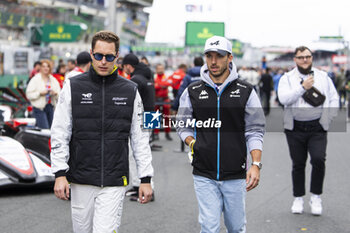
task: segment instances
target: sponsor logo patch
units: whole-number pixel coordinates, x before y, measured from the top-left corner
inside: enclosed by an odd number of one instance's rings
[[[199,99],[208,99],[209,97],[208,93],[206,92],[208,91],[202,90],[199,96]]]

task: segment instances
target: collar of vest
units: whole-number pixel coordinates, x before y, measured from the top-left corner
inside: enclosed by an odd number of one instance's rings
[[[89,72],[89,76],[93,81],[98,83],[102,83],[103,79],[105,79],[105,82],[108,83],[113,82],[118,76],[118,70],[116,66],[115,65],[114,69],[111,74],[110,74],[106,76],[100,76],[95,70],[91,64],[91,66]]]

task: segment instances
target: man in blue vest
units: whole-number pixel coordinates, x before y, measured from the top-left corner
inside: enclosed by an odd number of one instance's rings
[[[52,146],[51,159],[52,170],[56,177],[54,190],[57,197],[66,201],[71,196],[72,219],[74,232],[117,232],[120,224],[124,197],[129,175],[128,152],[128,144],[129,138],[138,170],[138,176],[141,180],[139,191],[139,203],[147,203],[152,198],[152,189],[150,183],[153,174],[151,150],[149,144],[149,133],[141,130],[141,118],[143,110],[143,104],[135,83],[119,76],[115,62],[119,53],[119,37],[112,32],[102,31],[95,34],[92,40],[92,48],[90,52],[92,63],[89,72],[67,79],[59,98],[59,103],[55,112],[51,133]],[[71,194],[69,188],[70,181]]]
[[[182,140],[189,146],[193,154],[192,162],[194,185],[199,207],[199,222],[201,226],[201,232],[219,233],[220,229],[220,218],[223,211],[226,228],[229,233],[246,232],[245,199],[246,192],[258,186],[260,176],[262,147],[265,123],[265,119],[258,96],[251,85],[238,79],[236,68],[233,62],[232,45],[225,37],[213,36],[206,41],[204,51],[206,64],[200,70],[201,81],[191,83],[181,96],[179,110],[177,116],[177,131]],[[247,149],[250,153],[252,158],[251,166],[247,165]]]

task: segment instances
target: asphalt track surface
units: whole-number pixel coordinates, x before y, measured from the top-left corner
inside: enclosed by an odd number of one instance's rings
[[[347,123],[348,130],[344,132],[334,132],[328,133],[328,140],[326,170],[326,176],[324,185],[323,204],[324,211],[322,216],[316,217],[311,214],[308,202],[310,196],[308,192],[305,198],[305,212],[299,216],[289,213],[292,201],[291,172],[291,164],[284,132],[267,132],[264,139],[263,166],[259,187],[247,193],[247,233],[296,233],[300,232],[315,233],[350,233],[350,181],[350,163],[349,154],[350,142],[349,123]],[[193,187],[192,168],[188,161],[186,153],[178,153],[173,151],[180,148],[180,141],[176,135],[172,133],[173,141],[166,141],[162,132],[158,144],[163,144],[163,152],[153,152],[153,163],[155,170],[155,201],[149,204],[143,205],[125,199],[120,233],[185,233],[200,232],[200,227],[197,220],[198,212],[196,199]],[[69,202],[56,199],[51,187],[0,190],[0,233],[57,233],[72,232]],[[266,119],[271,122],[281,121],[273,113]],[[309,190],[310,165],[308,163],[306,189]],[[222,221],[221,232],[226,232]]]

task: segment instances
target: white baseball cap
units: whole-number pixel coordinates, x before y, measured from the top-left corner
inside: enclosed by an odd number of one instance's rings
[[[228,53],[232,54],[232,46],[231,42],[224,37],[218,36],[214,36],[212,37],[207,39],[205,45],[204,49],[204,53],[206,53],[212,51],[216,52],[224,56]]]

